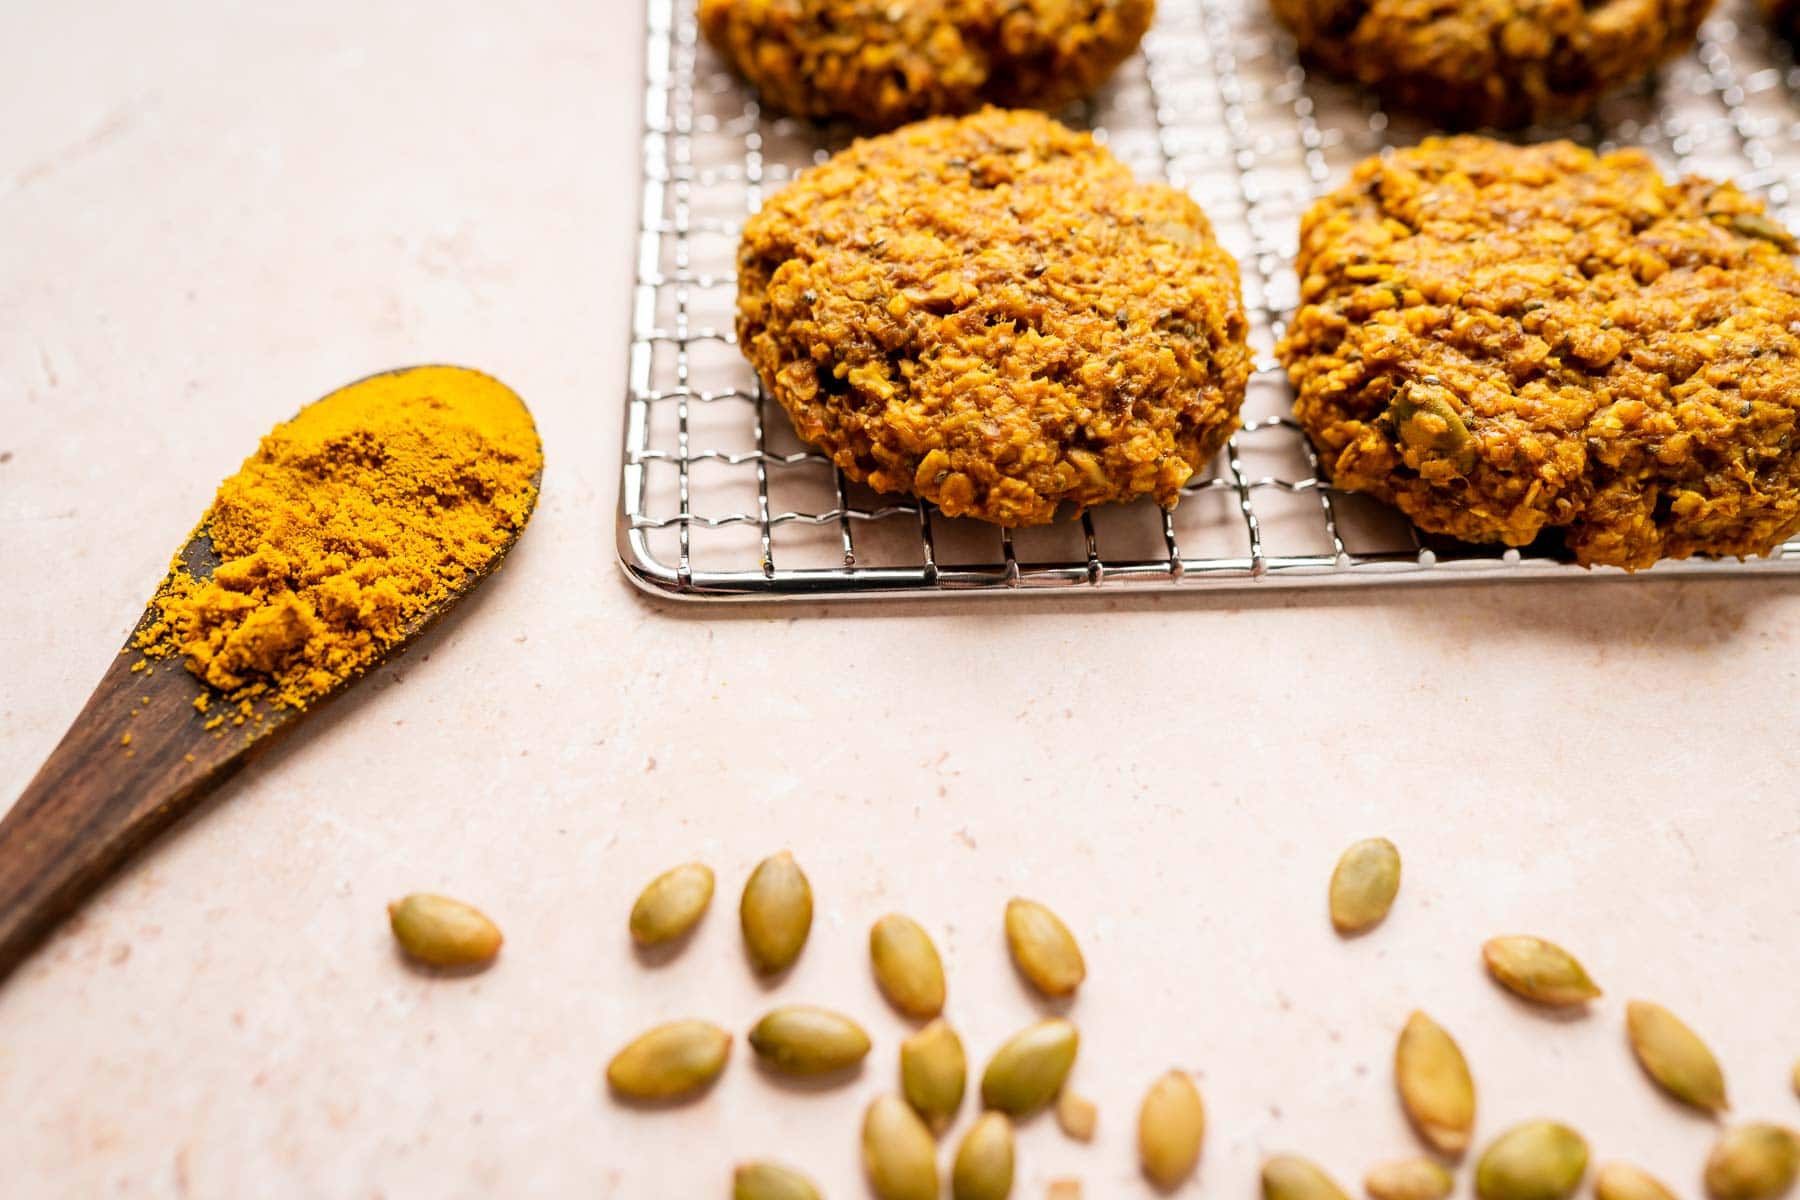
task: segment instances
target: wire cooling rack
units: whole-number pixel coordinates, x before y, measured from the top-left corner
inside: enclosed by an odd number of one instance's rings
[[[944,515],[910,498],[877,494],[846,479],[824,456],[800,443],[739,353],[733,332],[735,250],[741,221],[798,172],[848,143],[852,132],[768,115],[697,34],[692,0],[649,0],[642,199],[624,437],[618,552],[629,577],[649,591],[695,599],[759,599],[1118,588],[1178,589],[1491,579],[1598,578],[1623,572],[1575,567],[1551,537],[1524,549],[1468,545],[1419,533],[1393,509],[1323,482],[1311,445],[1289,417],[1290,393],[1271,351],[1298,298],[1292,263],[1303,209],[1367,154],[1418,140],[1429,128],[1383,110],[1363,92],[1306,73],[1262,0],[1166,0],[1143,47],[1099,96],[1060,115],[1102,137],[1139,175],[1183,186],[1207,209],[1223,245],[1239,259],[1256,360],[1240,431],[1170,513],[1148,501],[1110,506],[1045,527],[1011,531]],[[1767,198],[1775,215],[1793,225],[1800,180],[1800,69],[1746,0],[1725,0],[1691,53],[1663,70],[1658,80],[1604,101],[1590,122],[1526,130],[1526,140],[1565,136],[1599,148],[1640,144],[1672,171],[1729,178]],[[1666,562],[1647,574],[1762,575],[1800,571],[1800,540],[1767,559]]]

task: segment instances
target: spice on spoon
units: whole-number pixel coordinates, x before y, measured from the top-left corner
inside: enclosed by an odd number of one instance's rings
[[[422,367],[368,378],[331,394],[271,431],[239,471],[221,484],[197,531],[208,536],[220,560],[210,578],[200,578],[178,557],[152,605],[160,616],[141,630],[136,644],[150,659],[182,658],[191,672],[235,702],[265,695],[275,705],[301,709],[353,678],[410,633],[414,622],[454,593],[523,527],[534,504],[543,455],[530,415],[506,386],[478,372],[448,367]]]

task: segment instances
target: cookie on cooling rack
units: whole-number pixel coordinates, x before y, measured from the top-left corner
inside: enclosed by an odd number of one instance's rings
[[[1602,94],[1637,79],[1689,48],[1714,0],[1540,0],[1447,0],[1429,5],[1408,0],[1270,0],[1276,14],[1292,30],[1304,58],[1335,75],[1371,86],[1393,107],[1419,112],[1450,128],[1512,127],[1539,120],[1581,116]]]
[[[1154,0],[700,0],[698,21],[707,38],[770,106],[795,115],[824,119],[843,117],[872,128],[886,128],[920,117],[967,112],[985,103],[1052,108],[1093,92],[1135,50],[1153,18]]]
[[[1360,164],[1348,185],[1317,203],[1303,220],[1298,266],[1302,304],[1278,353],[1296,390],[1295,416],[1316,444],[1335,484],[1391,500],[1423,529],[1470,541],[1522,545],[1557,527],[1577,562],[1639,569],[1667,556],[1764,554],[1800,529],[1800,276],[1791,259],[1793,238],[1734,186],[1695,178],[1669,184],[1641,151],[1597,155],[1565,141],[1522,147],[1468,136],[1434,140]]]
[[[826,451],[846,474],[881,491],[915,494],[945,511],[1015,527],[1049,522],[1065,502],[1077,509],[1147,495],[1173,506],[1183,484],[1217,452],[1235,427],[1251,363],[1236,263],[1216,242],[1206,216],[1189,196],[1166,185],[1142,183],[1097,142],[1037,113],[989,109],[971,117],[930,119],[855,145],[797,178],[746,224],[738,256],[738,336],[767,391],[785,408],[801,438]]]

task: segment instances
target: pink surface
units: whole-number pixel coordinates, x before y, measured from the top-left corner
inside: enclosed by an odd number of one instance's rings
[[[1212,1119],[1196,1194],[1250,1195],[1260,1154],[1301,1151],[1352,1185],[1375,1159],[1414,1151],[1388,1080],[1393,1034],[1419,1006],[1460,1037],[1482,1087],[1480,1138],[1535,1114],[1570,1119],[1607,1159],[1638,1160],[1690,1195],[1712,1131],[1643,1082],[1622,1041],[1625,999],[1658,998],[1704,1032],[1725,1062],[1737,1113],[1800,1122],[1786,1075],[1800,1048],[1800,823],[1791,758],[1800,582],[1618,583],[1185,600],[713,612],[651,606],[621,583],[611,550],[633,220],[640,38],[636,3],[236,6],[13,3],[0,18],[0,439],[0,798],[16,796],[73,716],[212,490],[277,418],[345,381],[394,364],[452,360],[498,373],[534,406],[550,458],[539,515],[502,575],[406,660],[360,686],[160,845],[0,990],[0,1191],[10,1196],[724,1196],[731,1162],[765,1153],[807,1166],[835,1197],[858,1195],[854,1133],[866,1098],[890,1086],[901,1023],[866,974],[866,926],[889,908],[911,912],[938,937],[951,979],[950,1011],[977,1061],[1039,1010],[1005,962],[1000,909],[1015,892],[1047,899],[1083,937],[1091,975],[1071,1010],[1085,1037],[1074,1085],[1101,1104],[1099,1142],[1071,1144],[1044,1117],[1021,1131],[1019,1197],[1078,1175],[1092,1197],[1138,1196],[1131,1130],[1141,1090],[1171,1064],[1197,1071]],[[755,1071],[741,1039],[725,1079],[703,1102],[670,1113],[621,1110],[602,1094],[600,1068],[626,1038],[662,1018],[700,1014],[741,1032],[777,999],[829,1003],[863,1018],[878,1043],[862,1075],[836,1091],[785,1090]],[[800,966],[772,993],[752,981],[736,944],[735,895],[754,860],[788,844],[812,876],[819,918]],[[429,979],[395,959],[382,905],[415,888],[447,891],[487,908],[509,939],[497,967],[473,979]],[[1547,1019],[1499,994],[1477,965],[1484,937],[1517,929],[1565,941],[1609,991],[1586,1020]],[[624,923],[634,893],[655,871],[694,856],[720,871],[716,906],[684,954],[651,968],[632,955]],[[1324,882],[1341,847],[1374,832],[1400,843],[1407,875],[1394,916],[1369,938],[1340,942],[1324,916]]]

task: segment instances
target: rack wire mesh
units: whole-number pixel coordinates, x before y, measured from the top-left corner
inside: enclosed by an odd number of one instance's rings
[[[769,192],[849,142],[852,132],[766,114],[698,36],[692,0],[649,0],[642,196],[624,431],[618,548],[627,575],[647,590],[692,599],[761,599],[1129,588],[1171,589],[1624,576],[1622,571],[1576,567],[1550,538],[1526,548],[1468,545],[1420,533],[1393,509],[1325,483],[1312,447],[1289,416],[1290,393],[1271,352],[1298,297],[1292,263],[1301,212],[1363,157],[1432,132],[1351,88],[1307,74],[1261,0],[1166,0],[1143,47],[1099,96],[1061,115],[1092,130],[1140,174],[1185,187],[1203,206],[1241,267],[1256,365],[1238,434],[1171,512],[1146,501],[1105,507],[1050,526],[1012,531],[945,516],[911,498],[879,495],[846,479],[825,456],[800,443],[737,350],[733,328],[737,231]],[[1800,189],[1800,68],[1746,0],[1726,0],[1702,29],[1697,48],[1648,82],[1604,101],[1589,121],[1524,130],[1523,140],[1568,137],[1599,148],[1639,144],[1671,171],[1734,179],[1791,226]],[[1638,575],[1758,575],[1800,572],[1800,539],[1764,559],[1668,562]]]

